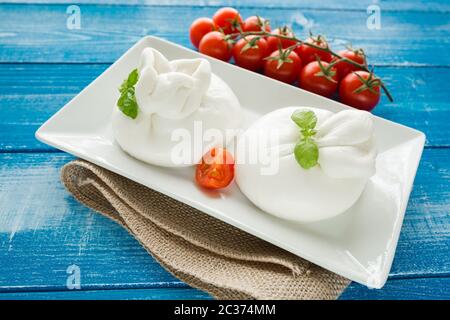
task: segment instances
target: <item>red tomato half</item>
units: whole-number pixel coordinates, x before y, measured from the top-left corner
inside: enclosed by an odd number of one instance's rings
[[[199,47],[199,44],[204,35],[214,30],[214,24],[212,20],[212,19],[204,17],[196,19],[192,24],[191,24],[189,32],[190,36],[190,39],[193,45],[197,48]]]
[[[309,63],[317,60],[317,55],[322,61],[329,62],[332,60],[332,55],[329,53],[324,51],[317,48],[312,47],[305,44],[301,44],[296,50],[296,52],[300,57],[305,65]],[[319,47],[325,48],[329,46],[327,42],[324,37],[315,37],[313,38],[308,38],[305,42],[313,44]]]
[[[201,163],[197,165],[195,178],[197,183],[201,186],[208,189],[220,189],[229,185],[232,181],[234,177],[234,160],[231,154],[226,149],[218,148],[213,148],[202,157]]]
[[[200,52],[207,55],[224,61],[228,61],[231,57],[232,51],[232,47],[230,43],[224,39],[225,36],[221,33],[217,31],[213,31],[208,33],[204,36],[200,42],[199,47]]]
[[[339,88],[339,94],[341,102],[358,109],[370,111],[377,105],[380,99],[380,82],[374,75],[364,71],[357,71],[349,74],[343,79],[341,81]],[[364,82],[369,82],[366,86]],[[365,81],[363,82],[360,77]]]
[[[257,39],[257,36],[248,36],[241,39],[237,42],[233,48],[233,56],[235,61],[238,66],[248,69],[248,70],[257,71],[263,68],[264,64],[264,59],[267,55],[268,50],[266,41],[262,38]],[[252,46],[253,42],[252,38],[256,40]],[[244,46],[250,46],[246,50]]]
[[[243,21],[239,13],[236,9],[229,7],[225,7],[220,9],[214,14],[213,19],[215,25],[218,29],[223,31],[226,34],[237,33],[239,25],[242,29]]]

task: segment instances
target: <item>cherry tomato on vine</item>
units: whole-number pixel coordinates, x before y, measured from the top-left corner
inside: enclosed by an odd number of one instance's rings
[[[359,64],[365,65],[366,63],[366,58],[364,52],[360,49],[356,50],[350,49],[346,49],[338,52],[338,54],[342,57],[346,58],[355,62]],[[345,76],[351,72],[356,71],[361,69],[349,63],[344,61],[340,61],[335,64],[335,66],[337,70],[339,79],[343,79]],[[334,58],[333,61],[337,60],[337,58]]]
[[[264,67],[264,74],[274,79],[287,83],[292,84],[296,79],[302,67],[302,61],[294,51],[290,50],[276,50],[267,58]]]
[[[273,36],[269,36],[268,35],[267,40],[269,51],[272,52],[279,49],[279,43],[283,49],[295,45],[297,42],[293,40],[288,39],[284,39]],[[287,27],[281,27],[283,28],[278,28],[272,31],[271,33],[275,35],[280,35],[288,37],[294,37],[292,30]]]
[[[218,10],[214,15],[212,19],[216,27],[221,30],[226,34],[236,33],[239,32],[239,27],[242,28],[243,22],[242,18],[237,10],[233,8],[229,7],[225,7]]]
[[[228,186],[234,178],[234,161],[233,157],[226,149],[218,148],[213,148],[202,157],[201,163],[197,165],[195,177],[197,183],[201,186],[208,189],[219,189]]]
[[[225,35],[217,31],[213,31],[206,34],[201,40],[199,46],[199,51],[204,54],[224,61],[228,61],[231,57],[232,51],[232,45],[225,39]]]
[[[350,73],[342,79],[339,88],[340,101],[343,103],[358,109],[370,111],[377,105],[380,99],[380,86],[382,82],[371,73],[364,71],[356,71],[351,73]]]
[[[318,60],[317,59],[318,56],[321,61],[328,62],[332,61],[332,55],[328,52],[307,45],[307,44],[303,44],[296,48],[296,52],[302,60],[304,64]],[[319,47],[326,48],[328,47],[328,43],[324,37],[320,35],[316,37],[311,37],[304,41],[307,43],[312,44]]]
[[[206,17],[202,17],[197,19],[191,24],[189,32],[190,36],[190,39],[193,45],[197,48],[199,47],[199,44],[204,35],[214,30],[214,24],[212,20],[212,19]]]
[[[336,69],[332,66],[325,62],[314,61],[307,64],[302,70],[300,74],[299,80],[299,84],[300,88],[304,89],[311,92],[327,97],[331,97],[336,91],[338,87],[338,78]]]
[[[258,16],[249,16],[245,21],[243,26],[243,30],[244,32],[248,32],[255,31],[255,32],[262,31],[270,32],[271,28],[268,20]]]
[[[263,68],[264,64],[264,59],[267,55],[268,52],[266,40],[260,37],[254,36],[249,36],[240,39],[233,48],[233,56],[235,61],[238,66],[248,69],[248,70],[257,71]]]

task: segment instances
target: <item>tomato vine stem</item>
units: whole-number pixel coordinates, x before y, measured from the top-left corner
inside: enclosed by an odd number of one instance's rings
[[[269,32],[265,31],[249,31],[243,32],[242,31],[226,35],[231,39],[234,39],[239,36],[242,37],[250,36],[251,35],[264,37],[266,36],[270,36],[282,39],[289,40],[297,42],[296,44],[290,47],[296,47],[304,44],[313,48],[329,53],[340,61],[348,63],[366,72],[373,73],[366,64],[360,64],[352,60],[342,56],[335,52],[330,49],[328,45],[324,47],[313,44],[315,43],[306,42],[293,36],[289,36],[281,34],[273,34]],[[392,96],[386,86],[380,78],[380,85],[390,102],[393,102],[394,100]]]

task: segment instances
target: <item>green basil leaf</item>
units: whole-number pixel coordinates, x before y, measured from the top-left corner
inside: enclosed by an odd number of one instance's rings
[[[135,91],[134,87],[130,87],[126,90],[125,94],[128,99],[134,99],[135,95]]]
[[[136,101],[135,98],[131,99],[127,97],[125,97],[123,101],[122,105],[118,105],[119,109],[126,115],[131,118],[134,119],[137,117],[138,111],[138,106]]]
[[[119,92],[122,94],[123,94],[127,91],[128,87],[127,80],[124,80],[119,88]]]
[[[294,149],[294,153],[296,160],[302,168],[307,169],[311,168],[317,165],[319,156],[319,150],[317,144],[311,139],[303,139],[297,143]]]
[[[138,79],[138,73],[137,69],[133,69],[135,70],[132,70],[128,77],[127,81],[128,87],[132,87],[133,86],[137,83]]]
[[[124,106],[124,100],[126,99],[126,95],[125,94],[121,94],[120,98],[118,99],[117,104],[119,107],[119,108]]]
[[[118,107],[124,114],[133,119],[137,118],[138,112],[138,106],[135,95],[135,90],[134,86],[138,80],[138,74],[137,69],[134,69],[129,75],[127,79],[123,81],[119,89],[121,94],[117,102]]]
[[[317,123],[317,118],[314,112],[312,111],[297,110],[291,115],[291,119],[303,130],[314,129]]]
[[[303,139],[306,139],[314,136],[317,132],[316,130],[312,129],[301,129],[300,131],[303,137]]]

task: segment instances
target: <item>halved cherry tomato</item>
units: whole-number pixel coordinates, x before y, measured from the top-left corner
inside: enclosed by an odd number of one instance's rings
[[[364,71],[357,71],[350,73],[342,79],[339,88],[339,94],[341,102],[358,109],[370,111],[377,105],[380,99],[380,80],[371,73]]]
[[[330,97],[336,92],[338,85],[338,78],[336,69],[332,66],[331,68],[328,63],[324,62],[314,61],[306,65],[302,70],[300,74],[299,83],[300,88],[304,89],[309,91],[326,97]]]
[[[267,58],[265,63],[264,70],[264,74],[274,79],[290,84],[294,82],[298,76],[302,67],[302,61],[294,51],[288,50],[276,50]]]
[[[236,33],[239,32],[239,27],[242,28],[243,22],[242,18],[237,10],[233,8],[229,7],[225,7],[220,9],[214,14],[213,19],[215,26],[226,34]]]
[[[308,44],[303,44],[296,48],[296,52],[300,57],[305,65],[309,63],[317,60],[317,57],[319,57],[321,61],[330,62],[332,59],[332,55],[328,52],[306,45]],[[312,37],[308,38],[305,42],[318,46],[318,47],[327,48],[328,44],[325,38],[320,35],[316,37]]]
[[[360,49],[358,50],[346,49],[338,52],[338,54],[342,57],[346,58],[355,62],[363,65],[366,64],[366,58],[364,52]],[[335,66],[337,70],[339,79],[343,79],[345,76],[351,72],[356,71],[361,69],[357,67],[344,61],[340,61],[335,64]],[[337,58],[334,58],[333,61],[337,60]]]
[[[268,20],[258,16],[249,16],[245,21],[243,26],[243,30],[244,32],[248,32],[255,31],[255,32],[262,31],[270,32],[271,28]]]
[[[269,52],[272,52],[279,49],[279,43],[283,49],[295,45],[297,42],[293,40],[280,38],[273,36],[268,36],[267,39],[268,46],[269,48]],[[276,35],[280,35],[289,37],[293,37],[294,35],[291,29],[285,26],[285,27],[274,29],[271,33]]]
[[[225,35],[217,31],[213,31],[208,33],[204,36],[200,42],[199,47],[200,52],[207,55],[224,61],[228,61],[231,57],[232,51],[232,45],[225,39]]]
[[[202,157],[201,163],[197,165],[195,177],[197,183],[201,186],[208,189],[217,189],[224,188],[230,184],[234,177],[234,161],[233,157],[226,149],[218,148],[213,148]]]
[[[193,45],[197,48],[199,47],[199,44],[204,35],[214,30],[214,24],[212,20],[212,19],[206,17],[202,17],[197,19],[191,24],[189,32],[190,36],[190,39]]]
[[[267,55],[268,50],[266,40],[260,37],[254,36],[248,36],[241,39],[237,42],[233,48],[233,56],[235,61],[238,66],[248,69],[248,70],[257,71],[263,68],[264,64],[264,59]]]

